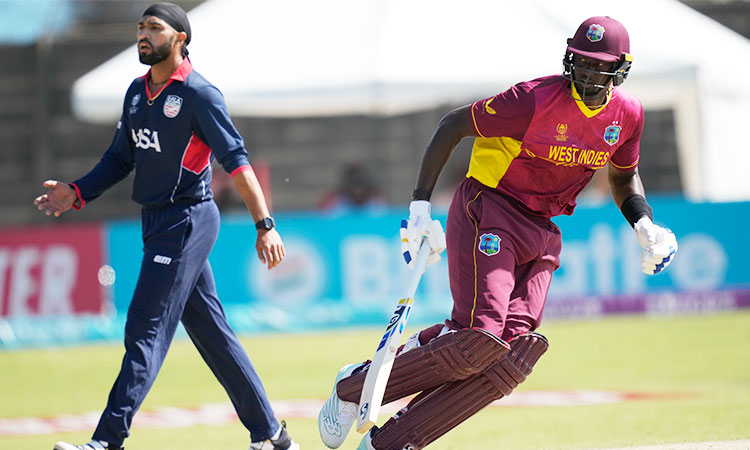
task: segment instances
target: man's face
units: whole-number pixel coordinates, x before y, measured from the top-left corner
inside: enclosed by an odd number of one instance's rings
[[[573,61],[574,67],[572,76],[576,84],[576,89],[584,100],[594,97],[604,96],[611,85],[612,79],[612,75],[608,75],[614,72],[617,62],[608,62],[573,54]]]
[[[139,21],[138,26],[137,38],[139,58],[141,63],[152,66],[164,60],[169,57],[175,46],[175,42],[177,37],[177,31],[162,20],[153,16],[146,16]]]

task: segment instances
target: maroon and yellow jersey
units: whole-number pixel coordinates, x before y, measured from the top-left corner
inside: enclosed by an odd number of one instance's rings
[[[609,163],[620,169],[634,168],[638,165],[640,140],[644,121],[642,106],[637,98],[618,88],[612,90],[605,106],[592,110],[582,102],[571,99],[565,91],[560,76],[551,76],[517,84],[503,93],[474,103],[471,109],[474,126],[479,136],[475,140],[467,175],[517,201],[534,214],[546,217],[572,213],[576,205],[576,198],[593,176],[594,172]],[[577,93],[573,89],[573,97],[580,98]]]

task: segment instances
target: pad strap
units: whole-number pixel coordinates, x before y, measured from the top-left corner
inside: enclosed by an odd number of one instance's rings
[[[376,431],[372,439],[372,445],[375,449],[384,450],[410,448],[416,450],[423,448],[494,401],[510,394],[531,372],[535,364],[548,348],[548,340],[540,334],[531,332],[521,335],[510,342],[511,350],[506,356],[483,372],[466,379],[447,383],[429,392],[424,392],[413,399],[404,411],[386,422],[383,427]]]

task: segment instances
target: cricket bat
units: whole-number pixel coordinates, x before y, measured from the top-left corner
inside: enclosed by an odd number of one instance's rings
[[[411,279],[404,297],[399,300],[383,336],[379,343],[367,373],[363,386],[359,404],[357,424],[357,432],[366,433],[377,421],[385,390],[392,368],[396,353],[413,304],[415,294],[421,278],[425,270],[427,258],[430,252],[430,247],[426,240],[423,240],[416,258]]]

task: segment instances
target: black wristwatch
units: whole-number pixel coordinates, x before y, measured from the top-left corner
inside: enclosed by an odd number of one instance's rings
[[[275,223],[272,217],[265,217],[256,223],[255,226],[257,230],[270,230],[275,227]]]

